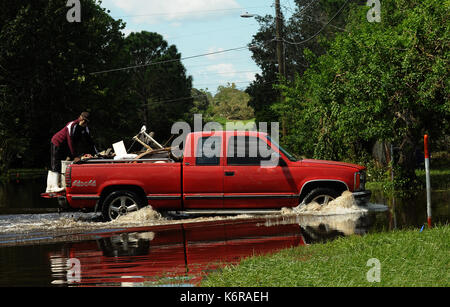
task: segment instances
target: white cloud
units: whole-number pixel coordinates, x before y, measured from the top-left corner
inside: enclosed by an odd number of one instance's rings
[[[229,63],[219,63],[221,64],[216,64],[206,67],[206,71],[219,74],[224,77],[234,77],[236,74],[236,70],[233,64]]]
[[[236,14],[236,9],[242,9],[235,0],[102,0],[102,6],[106,8],[111,8],[114,6],[120,9],[129,16],[132,16],[133,22],[138,23],[152,24],[160,22],[175,22],[183,20],[195,19],[216,18],[225,15],[232,14]]]
[[[255,80],[255,74],[257,74],[252,72],[248,72],[244,74],[245,77],[243,81],[251,81]]]

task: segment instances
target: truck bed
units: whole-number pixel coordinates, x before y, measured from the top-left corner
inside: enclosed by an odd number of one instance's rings
[[[92,159],[78,163],[73,167],[70,168],[70,177],[77,178],[66,187],[66,191],[67,199],[73,208],[94,207],[99,199],[114,189],[132,187],[138,190],[139,194],[144,198],[156,209],[180,209],[181,197],[181,163],[165,158],[159,159],[120,160],[96,159]]]

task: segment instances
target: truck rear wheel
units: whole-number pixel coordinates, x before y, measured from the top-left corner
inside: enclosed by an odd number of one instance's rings
[[[126,214],[132,212],[136,211],[143,207],[143,202],[139,196],[135,192],[126,190],[119,190],[111,193],[106,197],[103,203],[102,210],[102,215],[105,221],[109,221],[117,219],[118,217]]]
[[[304,204],[308,204],[314,201],[315,202],[321,205],[326,205],[331,201],[335,199],[339,196],[340,196],[340,192],[336,190],[329,188],[315,188],[309,193],[307,195],[304,199]]]

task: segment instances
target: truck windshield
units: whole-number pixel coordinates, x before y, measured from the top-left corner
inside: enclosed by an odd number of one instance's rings
[[[294,162],[300,160],[296,158],[293,155],[286,151],[283,147],[273,140],[267,135],[267,139],[271,142],[271,144],[278,148],[289,160]]]

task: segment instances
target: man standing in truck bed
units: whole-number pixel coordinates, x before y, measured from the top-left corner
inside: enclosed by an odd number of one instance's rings
[[[48,175],[47,184],[47,192],[58,192],[64,189],[60,185],[61,160],[67,160],[68,157],[71,160],[79,160],[81,155],[92,155],[97,153],[93,140],[92,140],[88,126],[89,118],[89,112],[82,112],[77,119],[66,124],[66,126],[56,133],[51,140],[51,167]]]

